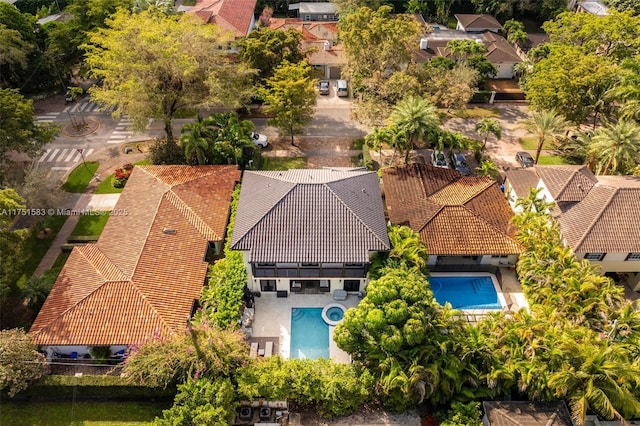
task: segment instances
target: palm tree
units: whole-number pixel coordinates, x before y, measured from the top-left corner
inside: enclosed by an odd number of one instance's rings
[[[529,119],[523,120],[519,123],[520,127],[532,134],[537,138],[538,142],[534,163],[537,164],[544,144],[549,141],[554,142],[563,137],[569,125],[563,116],[559,115],[553,107],[551,110],[534,111]]]
[[[389,140],[389,144],[393,147],[393,152],[391,162],[393,164],[395,157],[396,152],[400,152],[401,156],[403,153],[405,156],[405,164],[408,164],[408,161],[411,150],[411,145],[405,131],[401,129],[397,126],[392,126],[388,128]]]
[[[414,148],[418,141],[425,142],[428,136],[434,132],[439,124],[439,120],[436,106],[430,103],[427,99],[415,96],[410,96],[405,98],[395,105],[390,116],[390,122],[404,132],[408,140],[410,149]]]
[[[384,143],[388,141],[389,137],[388,130],[384,128],[374,127],[373,131],[369,133],[365,137],[365,141],[369,147],[373,149],[378,151],[380,162],[381,166],[383,162],[382,153],[382,148]]]
[[[521,210],[525,212],[530,212],[547,213],[553,204],[548,202],[543,198],[540,197],[540,193],[542,192],[542,188],[530,188],[529,192],[527,197],[517,199],[515,205],[523,209]]]
[[[597,337],[579,342],[567,335],[560,343],[561,350],[565,355],[565,365],[558,371],[550,375],[548,381],[548,386],[555,391],[556,397],[568,397],[571,402],[571,409],[573,418],[577,425],[583,425],[587,411],[590,410],[607,419],[617,419],[624,422],[625,414],[636,415],[640,412],[640,403],[634,394],[634,389],[640,384],[638,370],[630,361],[626,350],[620,345],[597,344]]]
[[[180,141],[188,164],[193,164],[194,156],[200,166],[206,163],[209,146],[209,143],[206,137],[207,127],[210,123],[210,121],[198,115],[195,122],[186,124],[182,127]]]
[[[633,168],[640,160],[640,126],[632,121],[622,120],[613,125],[609,123],[597,130],[593,136],[588,150],[596,159],[596,174],[607,174],[611,172],[624,173]]]
[[[500,171],[497,165],[493,161],[489,160],[482,160],[479,167],[476,168],[476,172],[478,176],[482,176],[489,177],[497,181],[497,177],[500,175]]]
[[[483,141],[481,149],[485,149],[487,141],[489,134],[493,134],[498,140],[501,138],[502,133],[502,129],[500,124],[496,119],[482,118],[476,125],[476,131],[483,137]]]

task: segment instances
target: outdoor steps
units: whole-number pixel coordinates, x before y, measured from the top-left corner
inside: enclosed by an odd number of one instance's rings
[[[495,294],[495,289],[492,281],[488,281],[485,279],[472,279],[471,284],[473,289],[476,294]]]

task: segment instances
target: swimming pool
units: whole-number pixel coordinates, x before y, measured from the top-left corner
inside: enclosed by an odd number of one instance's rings
[[[499,291],[499,287],[495,278],[492,274],[470,274],[466,275],[458,274],[433,274],[429,280],[435,298],[437,302],[443,305],[448,301],[454,309],[469,310],[476,310],[501,309],[506,305],[503,294]]]
[[[329,327],[322,318],[322,314],[323,308],[292,308],[291,312],[290,347],[290,358],[305,358],[309,359],[326,358],[330,358],[329,343]]]

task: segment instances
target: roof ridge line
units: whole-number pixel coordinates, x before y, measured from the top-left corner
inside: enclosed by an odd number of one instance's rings
[[[220,238],[212,228],[183,200],[172,190],[168,190],[164,195],[168,200],[185,218],[196,230],[205,236],[209,241],[213,241],[215,239]],[[202,232],[203,229],[209,232]],[[209,238],[210,236],[214,238]]]
[[[369,226],[338,196],[327,183],[323,183],[322,185],[327,188],[332,195],[334,197],[338,200],[340,204],[344,206],[351,214],[353,216],[362,224],[364,228],[368,230],[375,238],[375,239],[384,244],[384,243],[373,230],[370,226]]]
[[[125,280],[129,279],[122,269],[107,256],[101,249],[97,244],[93,244],[93,249],[97,250],[103,257],[109,261],[110,265],[114,267],[121,275]],[[101,271],[96,268],[94,262],[92,262],[90,258],[86,256],[83,250],[78,249],[78,251],[94,269],[103,280],[104,282],[108,282],[113,281],[108,279]],[[121,281],[120,279],[115,281]]]

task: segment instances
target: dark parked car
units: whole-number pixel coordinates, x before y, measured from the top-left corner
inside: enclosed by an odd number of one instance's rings
[[[453,154],[453,164],[454,168],[460,172],[463,176],[467,176],[470,175],[470,171],[468,166],[464,155],[458,152],[457,152]]]
[[[319,83],[319,93],[322,95],[328,95],[330,92],[330,85],[329,81],[325,80],[320,80]]]
[[[516,156],[516,160],[523,166],[521,167],[530,167],[534,166],[534,160],[531,155],[527,152],[521,151],[522,152],[517,152]]]

